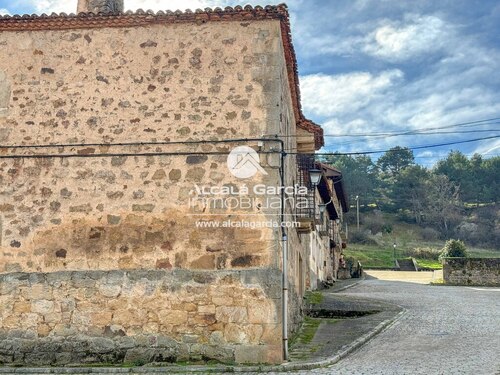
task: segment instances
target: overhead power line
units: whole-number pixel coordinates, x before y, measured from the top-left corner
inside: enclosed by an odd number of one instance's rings
[[[461,141],[443,143],[427,145],[419,146],[409,146],[404,148],[412,150],[416,150],[423,149],[440,147],[475,142],[484,140],[500,138],[498,134],[497,136],[484,137],[480,138],[472,139]],[[365,155],[382,153],[391,152],[396,152],[397,150],[388,149],[386,150],[369,151],[357,152],[345,152],[341,153],[337,152],[325,153],[317,153],[316,155],[322,156],[349,155]]]
[[[428,135],[451,134],[456,134],[479,133],[496,132],[500,132],[500,129],[480,129],[478,130],[473,130],[451,131],[423,132],[417,131],[413,132],[393,133],[370,133],[372,134],[364,133],[355,133],[350,135],[348,134],[325,134],[324,137],[364,137],[362,138],[371,137],[394,136],[419,135]],[[493,124],[500,124],[499,122]]]
[[[429,159],[440,158],[444,158],[448,156],[448,154],[439,154],[437,155],[431,155],[415,156],[414,155],[415,159]],[[500,154],[498,153],[477,153],[473,154],[469,153],[463,153],[461,154],[467,157],[471,157],[477,154],[483,156],[500,156]]]
[[[458,130],[447,132],[432,132],[438,130],[450,129],[456,127],[460,128],[463,127],[477,127],[500,124],[500,117],[498,118],[494,118],[460,123],[438,127],[432,127],[393,132],[389,132],[351,133],[324,134],[323,137],[387,137],[411,135],[421,135],[444,134],[457,134],[477,132],[496,132],[500,131],[499,129],[490,129],[468,130]],[[300,135],[288,135],[286,136],[276,135],[271,136],[290,137],[300,137]]]
[[[201,155],[228,155],[230,151],[198,152],[194,151],[180,152],[172,152],[156,151],[154,152],[138,152],[83,154],[34,154],[12,155],[0,155],[0,159],[7,159],[24,158],[28,159],[39,158],[88,158],[118,156],[178,156]],[[484,137],[480,138],[421,146],[415,146],[405,147],[411,150],[415,150],[439,147],[475,142],[484,140],[500,138],[500,134],[496,136]],[[224,143],[258,141],[279,142],[283,142],[279,139],[265,138],[243,138],[241,139],[229,139],[217,141],[211,141],[205,140],[185,142],[189,144]],[[316,155],[321,156],[350,155],[365,155],[392,152],[397,150],[389,149],[387,150],[348,152],[342,152],[316,153]],[[183,142],[138,142],[136,143],[102,144],[91,144],[95,146],[134,146],[179,144]],[[28,146],[13,145],[11,146],[1,146],[0,148],[7,149],[25,149],[45,147],[60,147],[63,145],[38,145]],[[286,151],[271,150],[269,151],[260,151],[260,153],[267,154],[279,154],[283,153],[289,155],[304,154],[294,151]],[[89,144],[65,145],[65,146],[78,147],[85,147]]]

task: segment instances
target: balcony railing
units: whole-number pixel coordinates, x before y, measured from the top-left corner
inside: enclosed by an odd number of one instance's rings
[[[331,232],[330,231],[331,220],[328,218],[328,214],[326,212],[319,214],[318,226],[317,224],[318,231],[320,235],[325,237],[329,237]]]
[[[299,196],[294,196],[296,203],[295,216],[297,222],[301,223],[300,231],[305,232],[309,232],[315,229],[316,216],[315,203],[315,187],[312,185],[309,171],[315,168],[315,160],[313,154],[299,154],[296,159],[297,167],[297,185],[307,188],[307,193]]]
[[[332,247],[339,246],[341,246],[342,240],[340,232],[340,228],[338,226],[339,224],[335,221],[337,220],[330,220],[330,229],[329,233],[330,241]]]

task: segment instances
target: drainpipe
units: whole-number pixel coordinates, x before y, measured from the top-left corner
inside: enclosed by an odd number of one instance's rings
[[[285,228],[283,228],[283,235],[282,239],[283,243],[283,271],[282,276],[283,294],[282,298],[283,306],[282,310],[283,312],[282,316],[283,338],[283,350],[284,360],[287,361],[289,356],[288,351],[288,279],[287,274],[288,252],[288,240]]]
[[[285,203],[286,203],[284,190],[285,186],[285,161],[286,153],[284,147],[284,143],[281,139],[281,161],[280,166],[281,188],[281,214],[280,220],[282,227],[282,281],[282,325],[283,347],[283,356],[285,361],[289,360],[288,345],[288,272],[288,240],[287,229],[285,225]]]

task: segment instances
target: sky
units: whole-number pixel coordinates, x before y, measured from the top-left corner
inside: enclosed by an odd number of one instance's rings
[[[459,150],[469,156],[478,152],[486,158],[500,155],[500,30],[500,0],[289,0],[287,4],[291,13],[292,33],[298,61],[304,116],[323,126],[326,136],[323,152],[360,152],[386,150],[395,146],[415,147],[465,141],[488,137],[496,138],[460,144],[414,150],[417,162],[429,167],[452,150]],[[125,9],[177,10],[242,5],[268,5],[259,1],[205,0],[125,0]],[[0,13],[23,14],[61,12],[75,12],[77,0],[0,0]],[[403,132],[410,133],[404,136],[394,136]]]

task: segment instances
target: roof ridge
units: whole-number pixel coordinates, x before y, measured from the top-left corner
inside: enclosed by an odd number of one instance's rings
[[[128,10],[124,12],[110,13],[95,13],[91,12],[69,13],[61,12],[59,13],[53,12],[49,14],[44,13],[40,14],[16,14],[12,15],[8,14],[0,15],[0,20],[21,19],[27,20],[31,19],[64,18],[70,18],[83,17],[87,18],[96,17],[113,17],[137,15],[153,15],[157,16],[168,15],[210,14],[219,13],[249,12],[250,11],[265,11],[288,10],[288,6],[284,3],[276,5],[255,6],[249,5],[242,6],[238,5],[233,7],[227,6],[223,8],[219,7],[212,8],[208,7],[203,9],[198,8],[194,10],[188,9],[182,10],[178,9],[174,10],[162,10],[154,11],[150,9],[146,10],[140,8],[134,11]]]

